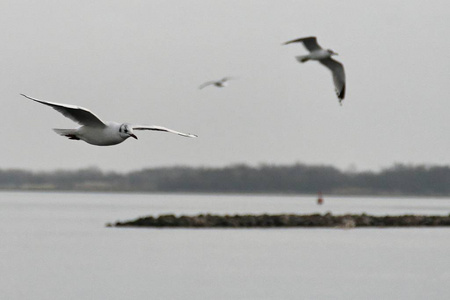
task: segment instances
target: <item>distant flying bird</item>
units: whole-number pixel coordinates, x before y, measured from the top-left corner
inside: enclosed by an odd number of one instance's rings
[[[197,137],[196,135],[183,133],[159,126],[133,125],[126,123],[108,122],[104,122],[88,109],[72,105],[55,103],[36,99],[23,94],[20,95],[32,100],[51,107],[61,113],[66,117],[83,126],[75,129],[53,129],[58,135],[65,136],[72,140],[82,140],[92,145],[103,146],[115,145],[121,143],[130,137],[137,138],[133,131],[134,130],[150,130],[168,132],[180,135],[186,137]]]
[[[332,73],[336,93],[340,103],[342,102],[345,96],[345,90],[346,86],[345,81],[345,74],[343,65],[339,62],[331,58],[332,55],[339,55],[333,51],[329,49],[325,50],[317,43],[316,37],[306,37],[286,42],[282,45],[286,45],[292,43],[301,42],[310,53],[308,55],[298,56],[296,58],[299,62],[303,63],[309,60],[315,60],[327,67]]]
[[[217,87],[224,87],[228,86],[228,81],[235,78],[229,77],[225,77],[221,79],[216,81],[209,81],[204,83],[199,86],[199,89],[202,89],[207,86],[212,85],[216,86]]]

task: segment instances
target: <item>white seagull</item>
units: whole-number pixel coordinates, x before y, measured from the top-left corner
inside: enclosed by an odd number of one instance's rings
[[[199,89],[202,89],[207,86],[212,85],[216,86],[217,87],[226,87],[228,85],[228,81],[234,78],[231,77],[225,77],[221,79],[216,81],[209,81],[204,83],[199,86]]]
[[[68,104],[62,104],[40,100],[21,94],[23,96],[37,102],[51,107],[64,115],[64,116],[81,125],[79,128],[73,129],[53,129],[58,135],[65,136],[72,140],[82,140],[92,145],[103,146],[115,145],[121,143],[130,137],[137,138],[133,131],[134,130],[150,130],[174,133],[186,137],[197,137],[197,135],[183,133],[159,126],[133,125],[128,123],[104,122],[88,109]]]
[[[310,53],[308,55],[300,56],[295,57],[299,62],[303,63],[309,60],[315,60],[327,67],[332,73],[336,93],[340,103],[342,102],[345,96],[345,90],[346,86],[345,81],[345,74],[343,65],[339,62],[331,58],[333,54],[334,55],[339,55],[330,49],[323,49],[317,42],[316,37],[306,37],[286,42],[282,45],[286,45],[292,43],[301,42]]]

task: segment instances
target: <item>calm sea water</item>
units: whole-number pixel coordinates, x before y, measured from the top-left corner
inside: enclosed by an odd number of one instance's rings
[[[415,214],[446,215],[450,213],[450,199],[343,197],[325,197],[325,205],[317,206],[315,196],[276,196],[135,194],[75,193],[0,192],[0,299],[250,299],[448,299],[450,292],[450,228],[358,229],[157,229],[108,228],[105,223],[133,219],[140,216],[164,214],[232,213],[363,213],[380,215]]]

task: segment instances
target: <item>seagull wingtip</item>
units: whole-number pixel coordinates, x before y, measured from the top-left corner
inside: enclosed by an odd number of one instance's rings
[[[31,99],[33,99],[31,97],[26,95],[27,94],[20,93],[20,95],[26,98]]]
[[[199,137],[195,134],[185,133],[179,133],[177,134],[184,137],[192,138],[196,138]]]

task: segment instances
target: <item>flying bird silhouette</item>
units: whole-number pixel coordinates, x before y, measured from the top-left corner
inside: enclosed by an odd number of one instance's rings
[[[344,68],[342,64],[331,57],[334,55],[339,55],[330,49],[323,49],[317,42],[316,37],[306,37],[293,40],[283,43],[283,45],[294,43],[302,43],[305,47],[310,53],[306,55],[295,57],[299,62],[303,63],[309,60],[315,60],[317,61],[326,67],[332,72],[335,89],[340,105],[343,100],[345,96],[346,83],[345,76]]]
[[[180,135],[186,137],[197,137],[196,135],[183,133],[160,126],[134,125],[128,123],[104,122],[88,109],[68,104],[62,104],[36,99],[23,94],[20,95],[37,102],[51,107],[73,121],[81,125],[79,128],[73,129],[53,129],[58,135],[65,136],[72,140],[82,140],[92,145],[103,146],[115,145],[121,143],[130,137],[137,138],[133,131],[134,130],[148,130],[168,132]]]
[[[213,85],[220,88],[228,86],[228,81],[235,78],[229,77],[225,77],[221,79],[216,81],[209,81],[204,83],[199,86],[199,89],[202,89],[208,86]]]

